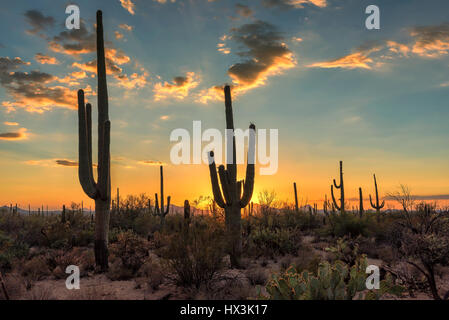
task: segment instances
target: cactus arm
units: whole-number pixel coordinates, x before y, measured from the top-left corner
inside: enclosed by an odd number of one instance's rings
[[[159,194],[155,193],[155,209],[156,215],[159,215],[160,213],[160,211],[158,199],[158,195]]]
[[[232,197],[230,189],[229,176],[229,172],[225,169],[224,165],[220,165],[218,169],[218,171],[221,183],[224,198],[228,206],[232,204]]]
[[[170,205],[171,196],[168,196],[167,198],[167,202],[166,209],[164,213],[164,217],[165,216],[169,213],[169,209]]]
[[[376,205],[373,203],[372,198],[370,193],[369,197],[370,201],[370,205],[375,209],[376,209]]]
[[[232,184],[234,184],[236,180],[237,176],[236,153],[234,130],[233,116],[232,105],[231,91],[230,86],[225,86],[224,90],[225,96],[225,104],[226,126],[226,130],[231,130],[232,134],[232,140],[230,140],[228,136],[227,144],[232,143],[232,163],[229,163],[228,154],[226,154],[227,164],[227,170],[229,173],[229,177]],[[226,148],[226,152],[229,150]]]
[[[161,195],[160,204],[160,212],[162,216],[164,213],[164,201],[163,184],[163,166],[160,166],[160,190],[161,192],[160,197]]]
[[[89,144],[88,133],[90,131],[87,127],[88,123],[86,117],[86,108],[84,102],[84,94],[83,90],[78,90],[78,109],[79,131],[79,161],[78,174],[80,183],[84,191],[90,198],[95,199],[97,194],[96,186],[92,172],[91,160],[89,162],[89,150],[91,150],[91,145],[89,148]]]
[[[92,155],[92,107],[90,103],[86,103],[86,117],[87,131],[88,151],[88,155],[90,174],[92,178],[93,176],[93,172]],[[91,179],[94,180],[93,178]]]
[[[247,161],[246,178],[244,184],[243,194],[240,203],[240,207],[243,208],[247,206],[251,199],[253,192],[254,187],[255,165],[255,125],[251,124],[249,128],[249,139],[248,150]]]
[[[333,189],[333,185],[331,185],[331,194],[334,205],[337,210],[341,210],[341,209],[338,205],[336,199],[335,200]]]
[[[337,185],[336,181],[337,180],[333,179],[333,183],[335,187],[336,189],[337,187],[337,189],[341,187],[341,183],[340,181],[340,185]]]
[[[107,201],[110,196],[110,165],[110,130],[111,124],[109,120],[104,122],[103,146],[103,151],[102,149],[103,154],[101,168],[101,179],[99,179],[98,184],[99,189],[102,200]]]
[[[212,188],[214,199],[218,206],[222,208],[226,207],[219,184],[218,178],[217,171],[214,159],[214,155],[213,151],[210,151],[208,156],[209,162],[209,168],[211,180]]]
[[[379,208],[380,209],[382,209],[383,208],[385,204],[385,200],[384,199],[382,203]]]

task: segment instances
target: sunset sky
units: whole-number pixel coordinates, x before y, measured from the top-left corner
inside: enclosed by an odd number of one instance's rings
[[[77,175],[78,145],[77,90],[82,88],[93,105],[93,133],[97,129],[96,101],[95,12],[102,9],[105,32],[111,130],[112,190],[119,186],[121,195],[159,192],[159,164],[164,163],[165,191],[176,205],[211,193],[208,165],[173,165],[170,161],[170,132],[178,127],[192,131],[192,121],[201,119],[203,128],[225,129],[225,120],[222,87],[225,83],[233,85],[235,127],[246,129],[251,121],[259,128],[279,130],[279,167],[276,175],[262,176],[256,174],[254,201],[260,191],[274,189],[280,200],[293,201],[293,182],[297,182],[302,202],[321,202],[326,193],[329,198],[332,179],[338,177],[338,161],[343,159],[346,198],[358,198],[358,188],[362,186],[366,199],[374,187],[372,175],[376,174],[381,195],[396,190],[399,184],[407,184],[414,194],[434,198],[449,193],[449,3],[445,1],[400,0],[396,1],[330,0],[174,0],[46,1],[0,1],[0,206],[18,203],[21,207],[46,205],[57,208],[72,201],[81,202],[87,207],[94,204],[82,191]],[[65,9],[68,4],[77,4],[81,12],[81,27],[78,31],[65,29]],[[370,3],[380,7],[380,30],[367,30],[365,9]],[[246,170],[242,165],[238,175],[243,179]],[[97,140],[94,133],[93,146],[96,156]]]

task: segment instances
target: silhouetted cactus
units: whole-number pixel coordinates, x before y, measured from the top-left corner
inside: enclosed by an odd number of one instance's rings
[[[84,93],[82,89],[78,91],[79,142],[79,177],[80,183],[85,193],[95,201],[95,257],[96,265],[103,271],[107,270],[108,266],[108,238],[110,214],[111,191],[110,188],[111,183],[110,170],[110,128],[111,124],[109,120],[108,109],[108,100],[104,44],[103,35],[102,12],[97,10],[96,34],[97,38],[97,70],[98,88],[97,92],[98,104],[98,179],[96,183],[93,175],[92,152],[92,127],[91,104],[84,102]]]
[[[359,215],[361,219],[362,217],[364,212],[363,201],[362,189],[363,188],[359,187]]]
[[[343,171],[343,163],[344,162],[340,161],[340,183],[338,186],[335,179],[333,179],[333,185],[331,185],[331,194],[332,198],[335,208],[341,212],[341,213],[345,212],[345,205],[344,190]],[[334,185],[336,189],[340,189],[340,194],[341,192],[340,199],[340,207],[338,204],[334,196],[333,189]]]
[[[186,230],[187,230],[190,224],[191,219],[190,216],[190,205],[188,200],[185,200],[184,205],[184,226]]]
[[[232,108],[231,91],[229,86],[224,87],[225,102],[226,128],[228,133],[232,134],[232,139],[228,138],[227,141],[226,154],[232,148],[232,160],[227,155],[227,168],[223,165],[219,166],[218,171],[220,178],[219,183],[213,150],[209,154],[209,167],[213,194],[217,205],[225,209],[225,222],[230,242],[229,254],[230,253],[231,267],[241,267],[240,259],[242,250],[241,229],[241,209],[247,206],[251,199],[253,193],[255,169],[255,124],[250,124],[249,129],[248,160],[245,181],[237,181],[236,147],[235,142],[233,116]]]
[[[61,222],[64,223],[66,222],[66,209],[64,204],[63,207],[61,215]]]
[[[159,194],[155,193],[155,214],[159,216],[160,216],[161,222],[161,226],[163,226],[165,221],[165,216],[169,213],[170,201],[171,197],[169,195],[167,198],[167,205],[164,209],[164,200],[163,181],[163,166],[160,166],[160,181],[161,203],[159,208],[158,195]]]
[[[299,211],[298,200],[297,193],[297,189],[296,182],[293,183],[294,188],[295,204],[295,209],[297,213]]]
[[[376,177],[374,173],[373,175],[374,179],[375,191],[376,200],[376,204],[373,203],[372,199],[371,194],[369,195],[370,201],[371,206],[375,209],[376,209],[377,216],[377,220],[379,220],[380,216],[380,211],[384,206],[385,205],[385,201],[382,202],[382,204],[379,204],[379,200],[377,184]]]

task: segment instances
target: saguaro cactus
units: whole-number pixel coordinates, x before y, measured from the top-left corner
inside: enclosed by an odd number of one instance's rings
[[[333,185],[331,185],[331,194],[334,206],[338,210],[342,213],[346,212],[345,211],[345,207],[344,190],[343,171],[343,163],[344,162],[340,161],[340,182],[338,186],[335,179],[333,179]],[[340,194],[341,192],[340,199],[340,207],[338,204],[334,196],[333,188],[335,185],[335,188],[340,189]]]
[[[295,209],[297,213],[299,210],[298,204],[297,189],[296,182],[293,183],[294,188],[295,202]]]
[[[362,189],[363,188],[359,187],[359,215],[361,219],[362,217],[364,212],[363,201]]]
[[[376,200],[376,204],[373,203],[372,199],[371,194],[369,195],[370,201],[372,208],[376,209],[377,216],[377,220],[379,220],[380,216],[380,211],[384,206],[385,205],[385,201],[382,202],[382,204],[379,204],[379,200],[377,184],[376,178],[375,174],[373,174],[374,178],[375,192]]]
[[[95,200],[95,258],[97,267],[102,271],[108,270],[108,237],[110,213],[111,192],[110,161],[110,128],[111,124],[109,120],[108,109],[108,100],[104,44],[103,35],[102,12],[97,10],[97,22],[96,26],[97,46],[97,70],[98,88],[97,92],[98,102],[98,167],[97,165],[98,178],[96,183],[93,175],[92,154],[92,133],[91,104],[84,102],[84,93],[82,89],[78,91],[79,142],[79,177],[80,183],[85,193],[91,198]]]
[[[241,229],[241,209],[247,206],[251,199],[253,193],[255,169],[255,124],[250,124],[246,175],[246,179],[242,181],[237,181],[236,147],[235,142],[233,116],[232,108],[231,91],[229,86],[224,87],[227,140],[226,156],[227,168],[223,165],[219,165],[218,172],[220,177],[221,189],[218,178],[213,151],[209,152],[209,167],[213,194],[217,205],[225,210],[225,220],[226,228],[230,241],[229,253],[230,253],[231,266],[237,268],[241,266],[240,260],[242,248]],[[232,160],[229,153],[232,152]]]
[[[161,200],[161,204],[159,208],[158,195],[159,194],[155,193],[155,214],[159,216],[160,216],[161,221],[161,225],[163,225],[165,221],[165,217],[169,212],[170,202],[171,196],[167,196],[167,204],[166,208],[164,208],[163,177],[163,166],[160,166],[160,190],[161,194],[160,195]]]

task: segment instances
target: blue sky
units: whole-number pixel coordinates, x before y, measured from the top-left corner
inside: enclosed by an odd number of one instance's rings
[[[414,193],[429,196],[449,193],[448,145],[449,51],[449,4],[445,1],[393,1],[273,0],[231,1],[183,0],[169,1],[116,0],[70,2],[79,6],[86,35],[71,37],[64,25],[66,1],[25,1],[3,2],[0,14],[0,73],[0,161],[3,182],[0,188],[0,203],[47,203],[54,207],[72,201],[88,201],[81,191],[76,173],[77,149],[77,121],[75,93],[80,88],[88,88],[86,96],[92,100],[95,109],[96,78],[88,64],[96,59],[91,39],[97,9],[103,10],[105,37],[110,53],[110,68],[108,75],[112,132],[113,187],[120,186],[124,193],[156,192],[158,182],[158,162],[166,163],[167,187],[175,204],[211,193],[206,165],[175,166],[169,164],[170,132],[176,128],[191,129],[193,120],[201,120],[204,128],[224,128],[224,110],[219,91],[213,89],[226,83],[233,84],[235,122],[237,127],[246,128],[251,120],[260,128],[279,128],[279,169],[277,175],[256,177],[256,192],[275,187],[280,199],[292,199],[292,182],[297,181],[302,199],[319,202],[329,191],[331,179],[337,175],[338,161],[344,160],[347,194],[356,198],[359,186],[372,193],[372,173],[376,173],[382,193],[393,190],[401,183],[409,185]],[[380,7],[380,30],[366,30],[364,9],[372,3]],[[65,48],[65,44],[75,44],[78,51]],[[24,81],[18,78],[21,72],[29,72]],[[24,89],[33,92],[33,97],[26,96]],[[36,70],[36,80],[30,76]]]

